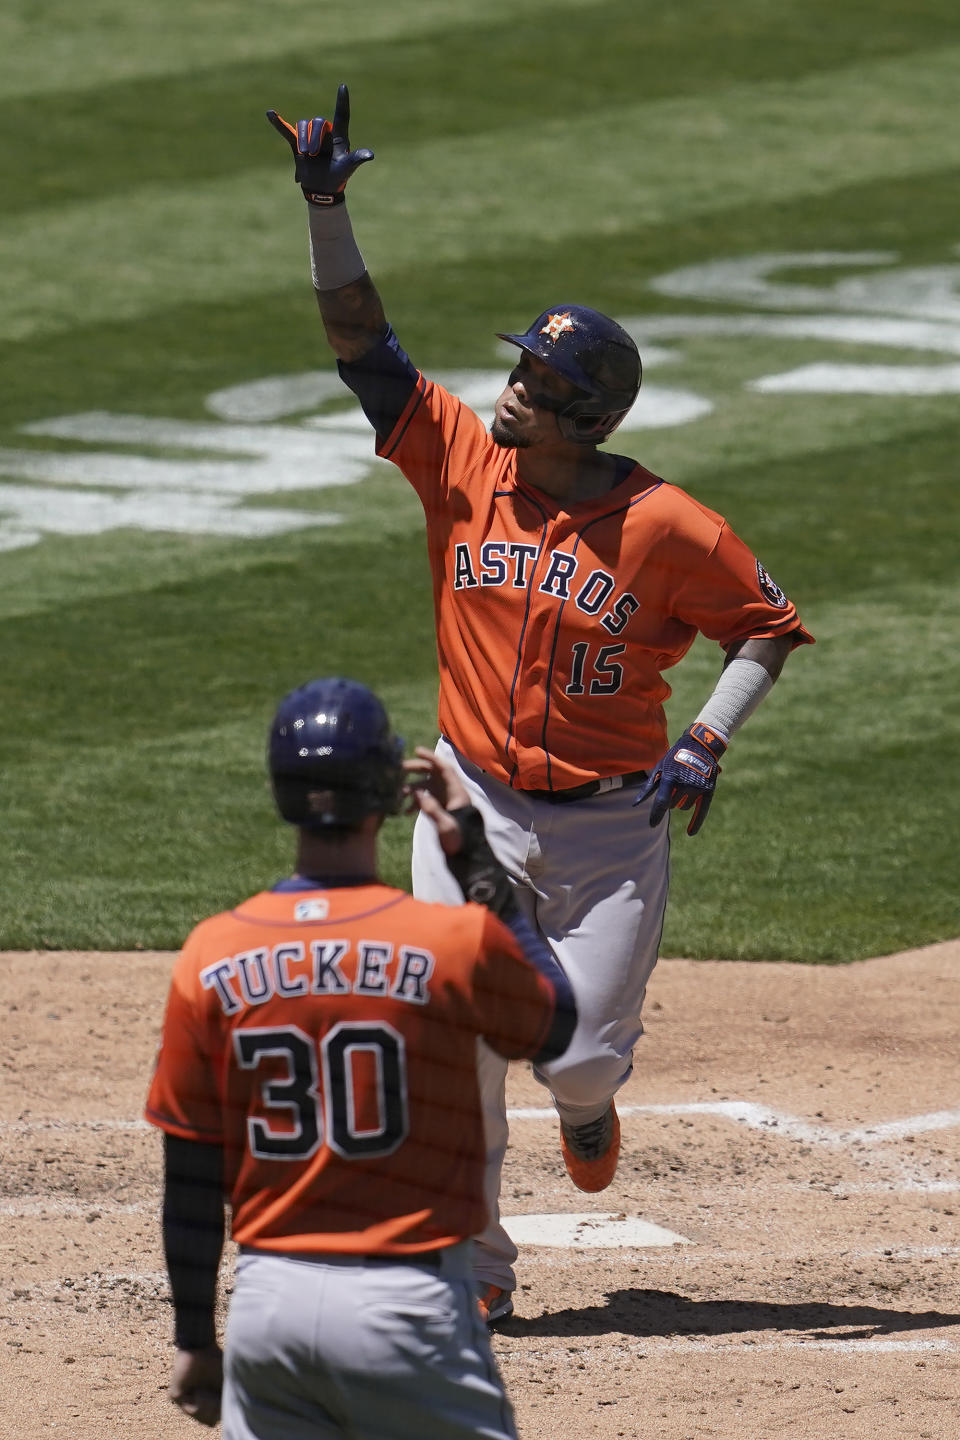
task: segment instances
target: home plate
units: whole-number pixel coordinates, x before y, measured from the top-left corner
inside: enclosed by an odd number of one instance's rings
[[[623,1214],[574,1214],[528,1214],[502,1218],[502,1222],[510,1237],[517,1245],[578,1249],[595,1248],[660,1247],[689,1243],[686,1237],[636,1217]]]

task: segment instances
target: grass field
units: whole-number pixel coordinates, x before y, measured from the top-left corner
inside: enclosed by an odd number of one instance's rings
[[[953,0],[742,0],[723,8],[697,0],[528,0],[519,18],[507,0],[368,0],[330,20],[285,0],[186,0],[135,9],[117,0],[56,1],[0,14],[0,131],[5,177],[0,233],[0,553],[0,762],[2,781],[0,948],[175,947],[193,921],[285,871],[290,836],[274,823],[262,767],[265,730],[279,695],[313,674],[345,672],[377,687],[410,745],[435,737],[435,658],[421,511],[401,477],[373,460],[371,442],[335,385],[310,289],[302,208],[285,148],[263,118],[269,106],[292,117],[330,110],[339,80],[351,83],[353,140],[378,154],[351,185],[351,211],[365,257],[404,345],[429,374],[455,373],[481,405],[507,369],[494,335],[563,300],[596,305],[632,327],[646,360],[644,390],[616,445],[724,513],[794,600],[816,637],[731,749],[707,827],[691,842],[676,825],[665,954],[847,961],[960,934],[953,785],[960,707],[956,483],[960,368],[960,48]],[[709,691],[721,657],[700,642],[675,674],[670,724],[679,731]],[[409,825],[393,822],[383,851],[387,878],[406,883]]]

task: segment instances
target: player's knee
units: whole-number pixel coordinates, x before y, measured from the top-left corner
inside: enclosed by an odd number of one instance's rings
[[[628,1078],[632,1069],[632,1053],[620,1054],[611,1048],[606,1048],[590,1056],[570,1057],[565,1054],[538,1071],[554,1098],[562,1105],[572,1107],[589,1107],[610,1098]]]

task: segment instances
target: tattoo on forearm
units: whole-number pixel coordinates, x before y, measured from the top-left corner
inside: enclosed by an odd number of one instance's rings
[[[380,297],[369,275],[365,274],[357,280],[334,290],[315,290],[317,302],[330,345],[339,359],[349,362],[360,359],[386,331],[387,322]]]

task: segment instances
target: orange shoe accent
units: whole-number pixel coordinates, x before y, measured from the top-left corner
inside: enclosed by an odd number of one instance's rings
[[[478,1287],[477,1300],[478,1308],[482,1319],[488,1326],[511,1315],[514,1309],[512,1297],[512,1292],[506,1290],[493,1284]]]
[[[612,1101],[608,1111],[596,1121],[579,1126],[566,1126],[561,1121],[561,1147],[564,1164],[573,1183],[581,1190],[587,1192],[598,1192],[608,1187],[615,1176],[620,1150],[620,1125],[615,1107]]]

